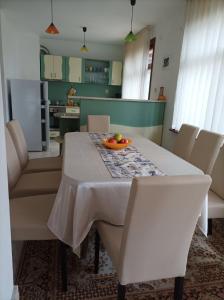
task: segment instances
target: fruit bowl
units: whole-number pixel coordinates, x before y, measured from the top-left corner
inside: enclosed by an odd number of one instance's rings
[[[108,142],[108,139],[104,139],[103,141],[102,139],[102,144],[107,148],[115,150],[120,150],[125,148],[129,146],[132,142],[132,140],[131,139],[127,139],[128,141],[128,143],[112,143]]]

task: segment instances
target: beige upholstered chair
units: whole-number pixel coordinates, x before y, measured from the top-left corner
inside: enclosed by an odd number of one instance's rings
[[[220,218],[224,218],[224,148],[223,146],[220,150],[220,151],[211,174],[212,180],[212,184],[210,190],[208,194],[208,220],[209,218],[208,227],[208,233],[212,235],[212,219]]]
[[[56,239],[56,238],[47,227],[47,223],[55,198],[56,194],[47,194],[45,195],[41,195],[24,197],[14,198],[10,199],[11,225],[12,240],[47,240]]]
[[[10,198],[17,197],[29,196],[41,194],[47,194],[56,193],[58,189],[60,183],[61,177],[61,172],[59,171],[44,172],[38,173],[22,174],[22,171],[19,159],[13,142],[10,134],[6,126],[5,130],[6,140],[7,159],[8,177],[9,186]]]
[[[58,239],[51,232],[47,227],[47,223],[55,198],[55,194],[49,194],[45,195],[41,195],[28,197],[14,198],[10,200],[10,210],[11,228],[12,240],[16,241],[39,240],[53,240]],[[66,261],[66,246],[62,243],[60,243],[61,263],[62,283],[63,291],[67,291],[67,284]]]
[[[211,179],[209,175],[194,176],[165,176],[143,177],[134,178],[132,184],[128,206],[124,226],[116,226],[103,222],[96,222],[98,234],[96,236],[95,271],[98,272],[99,252],[99,236],[111,258],[117,271],[119,281],[118,288],[118,299],[121,300],[125,299],[125,284],[175,277],[175,299],[182,300],[183,282],[183,277],[185,276],[188,253],[192,238],[203,203],[211,183]]]
[[[224,136],[216,133],[204,130],[201,130],[196,140],[192,151],[189,160],[190,164],[191,163],[200,169],[205,173],[207,174],[211,174],[214,164],[224,140]]]
[[[60,157],[52,157],[33,159],[29,159],[28,153],[27,146],[24,134],[19,122],[17,120],[13,120],[7,123],[7,127],[10,133],[16,149],[21,165],[23,173],[27,173],[40,172],[55,170],[60,170],[62,166],[62,158]]]
[[[98,133],[109,132],[110,128],[110,116],[104,115],[88,115],[88,132],[94,132]]]
[[[182,124],[182,125],[178,134],[176,138],[174,147],[173,152],[173,153],[182,158],[185,160],[188,160],[189,158],[194,145],[195,140],[199,131],[199,128],[197,127],[186,124]]]

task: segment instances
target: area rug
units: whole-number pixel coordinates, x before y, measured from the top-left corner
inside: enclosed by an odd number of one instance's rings
[[[34,241],[26,242],[23,251],[17,278],[21,300],[69,300],[73,299],[78,300],[115,300],[117,280],[111,261],[103,247],[101,247],[100,254],[100,267],[99,274],[94,275],[94,229],[90,234],[87,254],[85,258],[79,259],[74,255],[70,249],[67,250],[68,258],[68,290],[66,294],[61,291],[61,277],[58,259],[58,241]],[[184,299],[213,300],[224,299],[224,222],[220,220],[213,222],[213,233],[212,237],[207,238],[202,235],[197,228],[192,241],[188,260],[187,273],[185,278],[184,291]],[[174,279],[162,280],[131,285],[127,286],[127,300],[169,300],[173,299],[173,295]]]

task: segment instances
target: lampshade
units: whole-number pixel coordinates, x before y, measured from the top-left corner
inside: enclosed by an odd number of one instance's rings
[[[85,44],[80,48],[80,51],[84,53],[89,51]]]
[[[135,34],[134,34],[131,30],[125,38],[125,42],[127,42],[127,43],[135,41],[137,38]]]
[[[87,30],[87,27],[82,27],[83,31],[83,45],[80,49],[81,52],[85,53],[89,51],[89,50],[86,46],[85,34]]]
[[[132,30],[133,20],[133,13],[134,5],[136,4],[136,0],[130,0],[132,10],[131,17],[131,29],[127,36],[126,36],[124,40],[125,40],[126,43],[129,43],[135,41],[137,38],[135,34],[134,34]]]
[[[54,0],[51,0],[51,23],[47,28],[45,31],[46,33],[54,35],[57,34],[59,34],[59,31],[55,25],[54,26],[53,19],[53,3],[52,1]]]
[[[51,34],[59,34],[59,30],[57,28],[54,24],[53,22],[52,22],[45,31],[46,33]]]

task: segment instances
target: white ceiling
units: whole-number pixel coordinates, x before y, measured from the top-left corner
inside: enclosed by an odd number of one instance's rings
[[[54,18],[54,22],[60,31],[60,35],[52,37],[55,38],[82,41],[82,26],[88,26],[86,37],[88,41],[115,44],[123,44],[123,39],[130,29],[130,21],[131,11],[130,0],[53,0]],[[36,33],[43,37],[51,37],[43,31],[50,24],[50,0],[0,0],[3,10],[7,11],[7,17],[23,30],[28,30]],[[152,25],[164,22],[169,18],[174,18],[182,8],[186,0],[136,0],[136,5],[134,11],[133,31],[137,32],[148,25]]]

